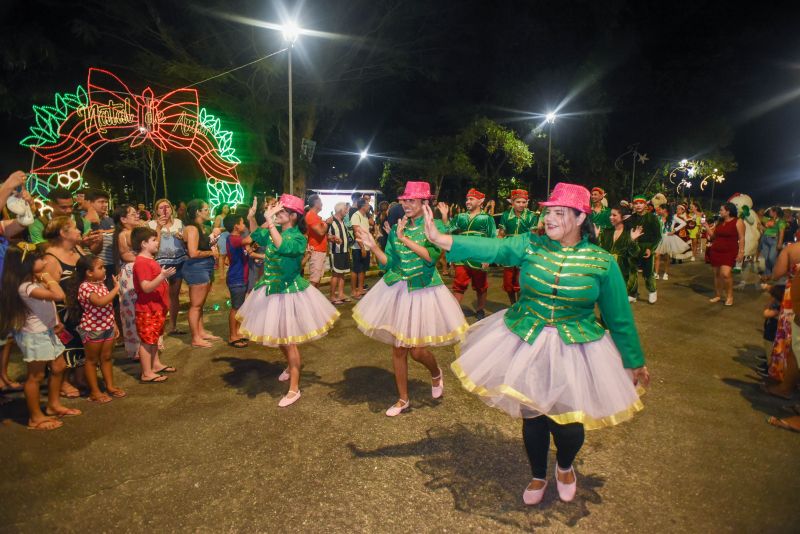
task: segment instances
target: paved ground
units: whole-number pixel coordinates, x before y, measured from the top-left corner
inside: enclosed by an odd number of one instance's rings
[[[395,400],[389,349],[360,335],[347,310],[329,337],[303,347],[302,400],[286,410],[276,407],[285,386],[275,380],[282,368],[280,352],[259,347],[237,350],[222,344],[211,350],[193,350],[181,339],[169,338],[165,360],[180,369],[165,385],[139,385],[133,377],[137,367],[119,359],[116,373],[131,396],[99,407],[82,400],[70,402],[86,414],[66,421],[63,428],[49,433],[25,431],[22,399],[2,408],[0,459],[2,463],[0,530],[12,532],[70,531],[129,532],[213,531],[316,532],[504,532],[577,530],[591,532],[795,532],[800,478],[800,436],[768,426],[764,416],[779,413],[780,403],[758,394],[751,368],[760,349],[760,312],[766,297],[753,290],[738,293],[735,308],[709,305],[710,269],[700,263],[675,266],[670,282],[661,282],[658,305],[635,304],[636,317],[654,380],[644,400],[646,408],[633,422],[590,433],[577,462],[579,489],[575,503],[560,503],[552,486],[540,507],[526,508],[520,494],[530,478],[520,435],[520,424],[463,391],[448,372],[443,402],[431,401],[423,367],[411,367],[413,412],[391,419],[381,413]],[[491,309],[502,309],[505,301],[497,276],[492,279]],[[210,314],[212,331],[224,333],[224,297],[220,292],[221,311]],[[442,365],[454,360],[452,348],[435,351]],[[11,369],[18,375],[23,368],[16,361]]]

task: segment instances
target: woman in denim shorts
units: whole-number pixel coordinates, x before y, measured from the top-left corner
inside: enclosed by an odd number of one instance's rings
[[[184,240],[189,258],[184,262],[182,273],[183,278],[189,286],[190,304],[188,318],[192,336],[191,345],[198,348],[211,347],[210,341],[222,339],[218,336],[214,336],[205,330],[203,324],[203,306],[210,290],[213,279],[214,268],[218,253],[212,242],[219,236],[219,229],[215,229],[210,235],[205,230],[205,224],[210,218],[210,211],[206,202],[195,198],[187,206],[187,218],[184,230]]]

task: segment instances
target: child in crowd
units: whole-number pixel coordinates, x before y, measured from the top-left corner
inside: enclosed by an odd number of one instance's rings
[[[229,345],[236,348],[244,348],[248,346],[248,340],[239,334],[239,323],[236,319],[236,314],[246,298],[248,287],[249,269],[248,260],[245,250],[245,240],[242,235],[246,228],[243,215],[233,213],[226,216],[223,221],[223,226],[228,234],[227,243],[227,254],[229,265],[226,280],[230,295],[231,308],[229,312]]]
[[[115,338],[120,334],[114,318],[113,301],[119,292],[119,283],[117,275],[112,277],[112,288],[110,292],[106,284],[106,267],[101,258],[93,255],[81,256],[76,265],[76,271],[80,284],[76,289],[76,295],[70,296],[70,304],[74,307],[79,305],[82,312],[81,321],[77,329],[82,341],[86,358],[85,364],[86,380],[90,390],[88,400],[102,404],[109,402],[114,398],[124,398],[127,392],[113,385],[113,367],[111,355]],[[99,363],[107,393],[103,393],[99,388],[97,376],[97,364]]]
[[[21,242],[7,251],[1,286],[8,289],[0,292],[0,336],[4,337],[11,331],[27,365],[27,378],[24,385],[24,392],[29,413],[28,428],[32,430],[55,430],[64,424],[56,418],[81,415],[81,411],[63,406],[60,401],[60,391],[66,364],[62,354],[64,347],[56,333],[64,327],[59,323],[54,301],[64,301],[65,295],[58,282],[44,271],[45,264],[42,251],[30,243]],[[45,412],[41,410],[39,392],[48,363],[50,367],[50,376],[48,384],[48,400]]]
[[[763,335],[765,350],[765,355],[759,358],[758,373],[765,378],[768,377],[769,361],[769,356],[772,352],[773,346],[777,332],[781,302],[784,296],[785,289],[785,285],[774,285],[769,289],[770,300],[763,312],[764,322],[763,331]]]
[[[176,267],[162,267],[153,259],[159,248],[159,234],[149,227],[136,227],[131,233],[131,247],[137,254],[133,269],[133,282],[137,299],[135,306],[135,321],[141,345],[139,351],[141,370],[140,382],[152,384],[166,381],[168,377],[160,373],[171,373],[177,371],[174,367],[161,363],[158,353],[159,340],[163,334],[169,302],[167,279],[176,273]]]

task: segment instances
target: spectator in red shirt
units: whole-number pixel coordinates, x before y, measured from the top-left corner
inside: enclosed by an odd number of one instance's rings
[[[319,214],[322,208],[322,202],[319,196],[315,194],[309,197],[308,202],[310,208],[305,217],[307,232],[309,259],[308,258],[309,274],[309,281],[313,286],[318,287],[325,270],[324,265],[328,249],[328,227],[332,221],[332,216],[323,221]]]
[[[137,227],[131,231],[131,247],[137,254],[133,267],[133,283],[137,299],[135,305],[135,321],[140,341],[139,351],[141,370],[141,382],[146,383],[154,383],[166,381],[167,377],[160,373],[176,372],[175,368],[164,364],[159,360],[158,353],[159,338],[163,335],[169,301],[168,293],[169,287],[167,279],[176,273],[175,267],[161,267],[154,258],[159,249],[159,233],[148,227]]]

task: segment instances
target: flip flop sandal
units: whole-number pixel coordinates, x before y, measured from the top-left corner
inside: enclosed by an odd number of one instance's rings
[[[244,338],[240,338],[240,339],[235,340],[228,343],[228,345],[238,349],[245,348],[249,346],[249,344],[248,340]]]
[[[165,367],[159,370],[153,372],[158,373],[173,373],[178,372],[176,368],[172,366],[166,365]]]
[[[163,375],[159,375],[150,379],[140,379],[140,383],[145,384],[154,384],[166,382],[168,379],[168,377]]]
[[[30,430],[45,431],[54,430],[63,427],[63,422],[57,420],[49,419],[47,420],[43,420],[38,423],[31,425],[32,424],[27,425],[27,429]],[[54,424],[56,425],[49,428],[44,428],[43,425],[50,425]]]
[[[82,415],[82,411],[75,409],[67,408],[64,412],[54,413],[52,414],[45,411],[45,415],[52,417],[56,417],[60,418],[67,417],[72,417]]]
[[[127,393],[125,391],[119,390],[115,392],[108,392],[107,394],[114,398],[123,398],[127,397]]]
[[[790,425],[781,419],[774,416],[769,416],[766,421],[769,424],[776,427],[794,432],[800,433],[800,429],[797,428]]]
[[[335,300],[330,302],[335,306],[339,306],[344,304],[344,301],[342,300]]]
[[[75,399],[80,397],[80,393],[77,389],[76,392],[66,392],[62,391],[59,393],[60,397],[70,399]]]
[[[99,404],[105,404],[110,402],[114,399],[110,396],[109,396],[99,399],[92,399],[91,397],[87,397],[86,401]]]

